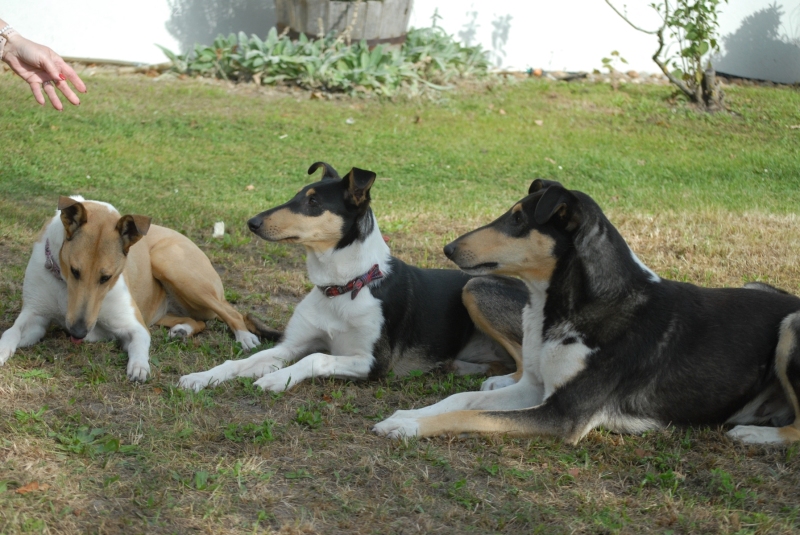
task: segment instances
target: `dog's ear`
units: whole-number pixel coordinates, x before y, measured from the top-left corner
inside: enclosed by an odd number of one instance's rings
[[[148,232],[151,221],[150,217],[138,215],[125,215],[120,218],[116,225],[116,230],[119,232],[122,239],[123,254],[127,256],[129,249],[143,237]]]
[[[322,168],[324,169],[323,175],[321,180],[341,180],[341,178],[336,170],[332,166],[325,162],[318,161],[312,164],[308,170],[309,175],[313,174],[317,169]]]
[[[572,193],[559,184],[547,187],[535,207],[534,218],[537,224],[543,224],[549,222],[553,217],[557,217],[563,222],[567,224],[567,229],[572,230],[577,223],[575,216],[575,208],[577,200]]]
[[[537,178],[531,184],[528,191],[529,195],[537,192],[545,188],[552,186],[558,186],[563,187],[561,183],[554,181]]]
[[[78,201],[69,197],[59,196],[58,208],[61,212],[60,217],[65,229],[67,241],[72,239],[73,235],[81,226],[87,222],[87,213],[85,207]]]
[[[370,189],[376,178],[376,173],[369,171],[353,167],[344,179],[348,188],[345,194],[345,199],[358,206],[370,200]]]

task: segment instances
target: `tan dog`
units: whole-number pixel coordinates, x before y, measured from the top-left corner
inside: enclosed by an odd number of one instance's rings
[[[22,311],[12,327],[0,339],[0,366],[13,354],[17,347],[31,345],[41,339],[51,321],[56,321],[68,330],[73,342],[118,339],[129,356],[127,375],[130,380],[145,381],[149,373],[150,324],[170,327],[170,336],[189,336],[204,330],[206,321],[219,317],[227,323],[244,349],[249,350],[259,345],[259,338],[249,331],[242,316],[224,298],[222,282],[206,256],[192,241],[174,230],[150,224],[150,218],[138,215],[121,215],[111,204],[75,197],[59,197],[58,211],[45,227],[34,248],[25,274]]]

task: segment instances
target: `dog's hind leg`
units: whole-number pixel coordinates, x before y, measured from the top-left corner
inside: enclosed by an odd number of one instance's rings
[[[170,315],[166,315],[156,322],[156,325],[163,326],[169,328],[169,337],[189,337],[201,332],[205,329],[205,322],[188,317],[179,317]]]
[[[794,412],[794,423],[782,427],[772,427],[749,425],[739,425],[728,431],[728,435],[748,443],[790,443],[800,440],[800,311],[786,317],[781,324],[780,332],[775,357],[775,371],[785,395],[787,401]]]
[[[23,347],[31,345],[37,342],[43,337],[50,322],[50,319],[36,314],[29,309],[24,308],[15,321],[12,327],[5,331],[0,339],[0,365],[4,364],[15,352],[18,347]]]
[[[522,358],[522,341],[523,335],[522,312],[528,301],[528,291],[524,283],[517,279],[499,276],[487,276],[472,278],[465,286],[462,292],[462,300],[477,328],[489,336],[509,354],[516,364],[516,371],[509,375],[491,377],[482,383],[481,390],[492,390],[505,387],[518,382],[523,373]]]
[[[249,331],[242,315],[225,300],[222,281],[206,256],[188,239],[178,234],[174,235],[167,229],[169,233],[151,248],[150,254],[153,276],[160,281],[172,298],[178,301],[188,315],[197,320],[209,320],[219,316],[231,329],[244,350],[248,351],[258,346],[260,342],[257,336]],[[174,258],[181,258],[181,262],[176,262]]]

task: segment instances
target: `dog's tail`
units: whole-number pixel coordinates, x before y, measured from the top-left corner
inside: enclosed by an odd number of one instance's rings
[[[252,314],[248,312],[245,318],[245,323],[249,331],[265,340],[275,342],[279,341],[283,337],[283,332],[272,328],[266,325],[266,323]]]

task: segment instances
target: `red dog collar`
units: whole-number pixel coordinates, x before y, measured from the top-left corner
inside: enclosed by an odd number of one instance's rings
[[[380,270],[378,264],[374,264],[368,272],[358,277],[353,279],[343,286],[332,285],[330,286],[318,286],[325,296],[331,298],[351,292],[351,299],[355,299],[360,290],[365,286],[376,280],[383,278],[384,274]]]

